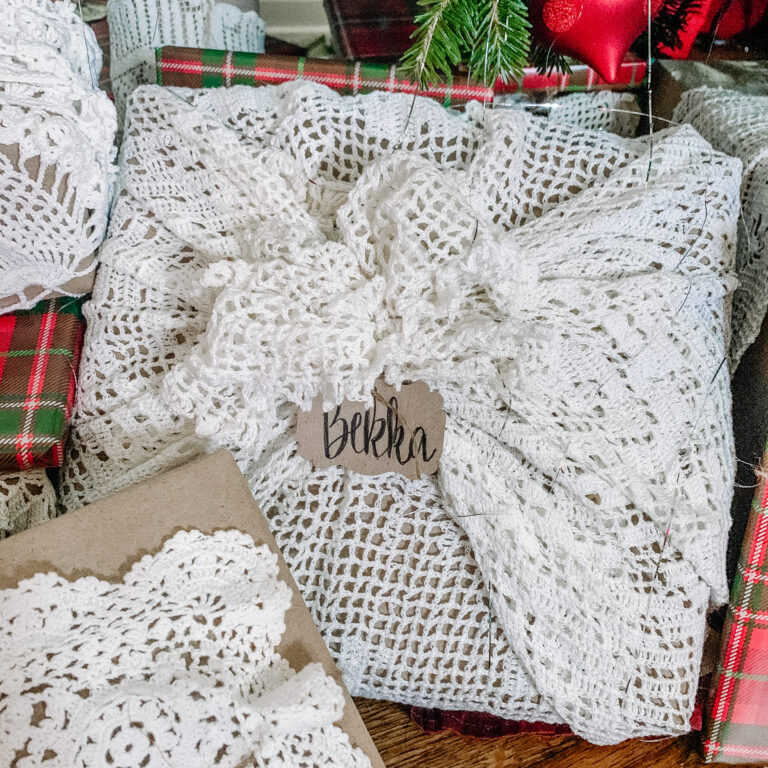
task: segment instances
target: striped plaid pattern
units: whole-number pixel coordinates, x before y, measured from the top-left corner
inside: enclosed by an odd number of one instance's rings
[[[326,85],[343,94],[351,95],[379,90],[425,96],[438,100],[446,107],[461,107],[471,100],[492,103],[495,95],[514,92],[518,90],[568,92],[631,88],[641,85],[646,73],[646,61],[629,56],[622,65],[617,82],[609,85],[587,66],[575,64],[570,74],[541,75],[532,67],[526,69],[521,82],[497,82],[495,88],[486,87],[463,76],[457,76],[452,82],[419,89],[415,83],[398,77],[396,65],[237,52],[165,46],[156,50],[158,84],[193,88],[244,85],[258,86],[276,84],[298,79],[306,79]]]
[[[258,86],[275,84],[301,79],[320,83],[347,95],[377,91],[417,94],[437,99],[446,107],[460,106],[471,100],[491,102],[494,94],[492,89],[470,81],[466,76],[456,78],[451,82],[421,89],[409,80],[398,78],[395,65],[374,64],[359,62],[202,49],[185,48],[165,46],[156,50],[158,84],[193,88],[244,85]]]
[[[609,83],[604,80],[591,68],[583,64],[571,63],[571,72],[560,74],[553,72],[547,75],[539,73],[535,67],[526,67],[521,81],[512,81],[505,83],[499,79],[495,85],[495,94],[513,93],[519,90],[528,91],[545,91],[561,93],[606,90],[625,90],[641,86],[646,74],[647,62],[630,53],[621,64],[615,82]]]
[[[754,499],[726,618],[719,661],[711,690],[706,740],[702,743],[707,762],[746,763],[768,763],[768,473],[768,448],[763,460],[760,479]]]
[[[60,465],[63,457],[63,444],[74,398],[77,368],[83,333],[83,321],[81,313],[81,300],[66,297],[39,302],[32,310],[0,316],[0,470],[23,470]]]

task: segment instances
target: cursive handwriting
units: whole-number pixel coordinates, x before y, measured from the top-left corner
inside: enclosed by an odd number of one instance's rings
[[[337,406],[333,412],[324,412],[324,427],[323,441],[325,457],[330,460],[337,459],[348,446],[357,454],[372,455],[377,458],[385,456],[390,459],[394,456],[400,465],[404,465],[413,460],[426,464],[435,456],[437,449],[429,450],[427,435],[422,426],[417,426],[406,441],[406,429],[401,423],[398,414],[398,402],[396,397],[392,396],[387,403],[386,414],[382,416],[378,410],[376,398],[372,407],[362,412],[356,410],[348,419],[341,416],[341,406]]]

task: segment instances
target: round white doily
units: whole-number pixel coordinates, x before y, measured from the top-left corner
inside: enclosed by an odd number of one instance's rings
[[[284,768],[366,768],[371,762],[333,722],[341,718],[345,700],[341,689],[315,662],[294,673],[277,651],[291,597],[290,589],[278,577],[277,557],[238,531],[219,532],[208,536],[194,531],[176,533],[158,553],[141,558],[118,585],[87,576],[71,582],[54,573],[41,573],[0,594],[2,646],[0,650],[0,758],[3,764],[27,768],[93,768],[115,764],[127,768],[157,768],[202,766]]]

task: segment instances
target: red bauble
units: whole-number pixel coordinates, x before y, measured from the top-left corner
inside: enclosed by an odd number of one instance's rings
[[[615,82],[620,66],[632,44],[647,27],[648,0],[529,0],[529,14],[534,39],[544,47],[552,47],[553,51],[578,59],[591,67],[607,82]],[[651,0],[653,14],[663,0]]]

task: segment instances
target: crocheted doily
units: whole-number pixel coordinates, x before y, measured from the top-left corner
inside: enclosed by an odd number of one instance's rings
[[[56,497],[54,489],[44,469],[39,469],[14,473],[0,474],[0,539],[12,534],[20,532],[56,516]]]
[[[290,589],[278,578],[277,558],[264,546],[255,546],[250,537],[234,530],[207,536],[193,530],[174,535],[157,554],[144,556],[117,585],[90,576],[71,582],[54,573],[42,573],[0,593],[1,641],[0,659],[0,757],[4,766],[62,768],[199,766],[293,768],[363,768],[371,763],[333,723],[342,717],[344,698],[340,687],[314,662],[295,674],[277,651],[291,597]]]
[[[472,104],[464,115],[450,114],[433,102],[381,94],[346,99],[307,82],[274,88],[191,91],[146,87],[134,92],[122,158],[122,183],[88,320],[77,411],[62,490],[69,509],[221,445],[233,449],[352,693],[445,708],[484,709],[510,718],[564,722],[596,743],[686,731],[694,702],[708,600],[726,598],[724,566],[733,465],[726,350],[741,163],[715,152],[690,128],[657,134],[651,159],[647,143],[553,123],[512,110],[486,110]],[[345,397],[364,401],[381,372],[392,385],[418,378],[442,394],[448,416],[440,473],[412,481],[393,475],[369,477],[334,468],[317,472],[297,454],[293,428],[296,413],[320,393],[328,405]]]
[[[116,127],[115,108],[95,82],[101,66],[101,54],[92,31],[77,17],[70,2],[13,0],[4,7],[4,25],[0,33],[0,247],[0,293],[5,311],[28,308],[54,292],[69,292],[65,285],[94,272],[95,265],[92,254],[105,236],[114,172],[114,138]]]
[[[126,101],[137,85],[155,82],[155,48],[165,45],[174,45],[260,53],[264,50],[265,28],[263,21],[255,11],[244,12],[229,3],[212,0],[109,0],[107,6],[110,35],[110,75],[122,130]]]
[[[768,162],[768,96],[747,95],[727,90],[703,87],[684,93],[673,115],[676,121],[690,123],[717,149],[741,159],[744,167],[741,187],[742,217],[740,224],[736,265],[740,281],[733,298],[732,319],[733,336],[729,359],[732,370],[736,368],[743,354],[758,335],[768,304]]]

